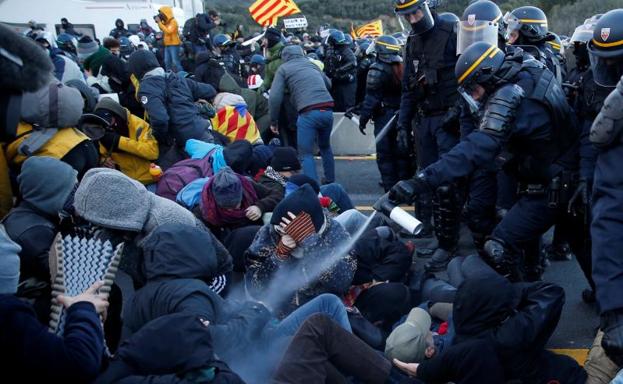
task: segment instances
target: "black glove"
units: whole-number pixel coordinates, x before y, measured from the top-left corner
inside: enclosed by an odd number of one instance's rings
[[[368,119],[366,118],[360,118],[359,125],[359,131],[360,131],[362,135],[366,135],[366,134],[365,130],[368,122]]]
[[[410,204],[420,195],[430,193],[431,189],[424,179],[419,177],[416,177],[408,180],[403,180],[399,182],[390,189],[389,195],[389,199],[394,202],[399,204],[401,203]]]
[[[621,309],[608,311],[601,315],[601,328],[604,334],[601,344],[606,354],[613,362],[619,366],[623,366],[623,310]]]
[[[413,141],[412,136],[408,130],[399,126],[396,140],[397,142],[397,147],[398,151],[402,154],[411,154],[413,151]]]
[[[586,180],[580,180],[580,181],[574,193],[569,201],[568,206],[568,213],[574,214],[574,216],[578,214],[578,209],[581,205],[586,209],[588,202],[588,184]]]
[[[99,141],[107,150],[111,152],[118,148],[119,141],[120,139],[120,135],[114,132],[110,131],[106,131],[106,133],[99,140]]]

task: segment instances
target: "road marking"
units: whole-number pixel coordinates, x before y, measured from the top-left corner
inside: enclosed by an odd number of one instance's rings
[[[374,153],[373,155],[359,156],[334,156],[335,161],[336,160],[346,160],[350,161],[367,160],[376,160],[376,156]],[[316,160],[320,160],[322,158],[318,156],[315,157]]]
[[[564,355],[568,356],[572,358],[579,364],[583,366],[589,352],[589,349],[549,349],[553,352],[560,355]]]

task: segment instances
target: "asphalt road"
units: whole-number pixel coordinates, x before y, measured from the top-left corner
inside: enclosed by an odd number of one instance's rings
[[[586,304],[581,300],[581,292],[588,286],[578,265],[575,261],[553,262],[544,275],[544,280],[553,282],[563,287],[566,293],[566,301],[558,327],[550,340],[549,347],[569,349],[582,348],[589,348],[594,337],[599,321],[594,306]],[[379,184],[380,178],[375,160],[368,158],[353,158],[345,159],[341,158],[336,161],[336,180],[344,186],[356,205],[365,213],[370,212],[370,207],[378,197],[382,195],[383,191]],[[473,250],[468,231],[464,228],[462,229],[459,254],[470,254]],[[551,231],[544,238],[545,242],[551,241]],[[417,245],[426,246],[419,241]],[[318,161],[319,171],[321,168]]]

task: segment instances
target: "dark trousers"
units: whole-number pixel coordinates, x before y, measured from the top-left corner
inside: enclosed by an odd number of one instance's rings
[[[348,332],[324,315],[317,314],[308,318],[299,329],[289,345],[272,381],[279,384],[291,383],[322,384],[336,381],[331,379],[337,371],[349,376],[353,376],[365,383],[385,383],[391,370],[391,363],[379,353],[352,334]]]
[[[383,137],[376,145],[377,157],[376,159],[380,174],[383,186],[386,192],[399,181],[411,178],[414,172],[413,165],[411,157],[398,151],[396,139],[397,135],[397,131],[394,126],[389,128],[387,132]],[[374,132],[376,138],[396,112],[390,109],[385,109],[382,113],[375,117]]]
[[[496,224],[496,210],[497,184],[496,171],[488,169],[477,169],[470,177],[468,183],[467,203],[466,204],[467,223],[469,228],[472,233],[477,246],[480,247],[478,243],[483,241],[485,236],[490,234]]]
[[[334,99],[334,112],[344,112],[355,105],[355,101],[356,95],[357,85],[356,81],[348,82],[340,82],[334,80],[333,83],[332,95]]]

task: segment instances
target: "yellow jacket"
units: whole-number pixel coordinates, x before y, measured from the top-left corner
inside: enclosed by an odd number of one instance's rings
[[[38,156],[46,156],[61,159],[72,149],[85,140],[89,140],[87,136],[76,128],[60,128],[57,133],[44,145],[34,154]],[[23,134],[32,130],[32,125],[20,121],[17,130],[17,135],[19,138],[10,143],[6,148],[6,157],[9,165],[20,165],[27,157],[17,152],[20,145],[30,134]]]
[[[159,154],[158,144],[152,133],[151,129],[148,123],[142,119],[131,114],[126,108],[129,137],[121,136],[119,140],[118,147],[111,154],[103,145],[99,144],[99,150],[103,161],[107,158],[112,159],[120,171],[129,177],[138,181],[144,184],[149,184],[155,182],[149,172],[150,164],[158,158]]]
[[[179,35],[179,29],[178,24],[174,17],[172,8],[169,6],[162,6],[159,10],[159,12],[166,16],[167,20],[158,22],[158,26],[164,34],[164,45],[169,46],[180,45],[181,41]]]

